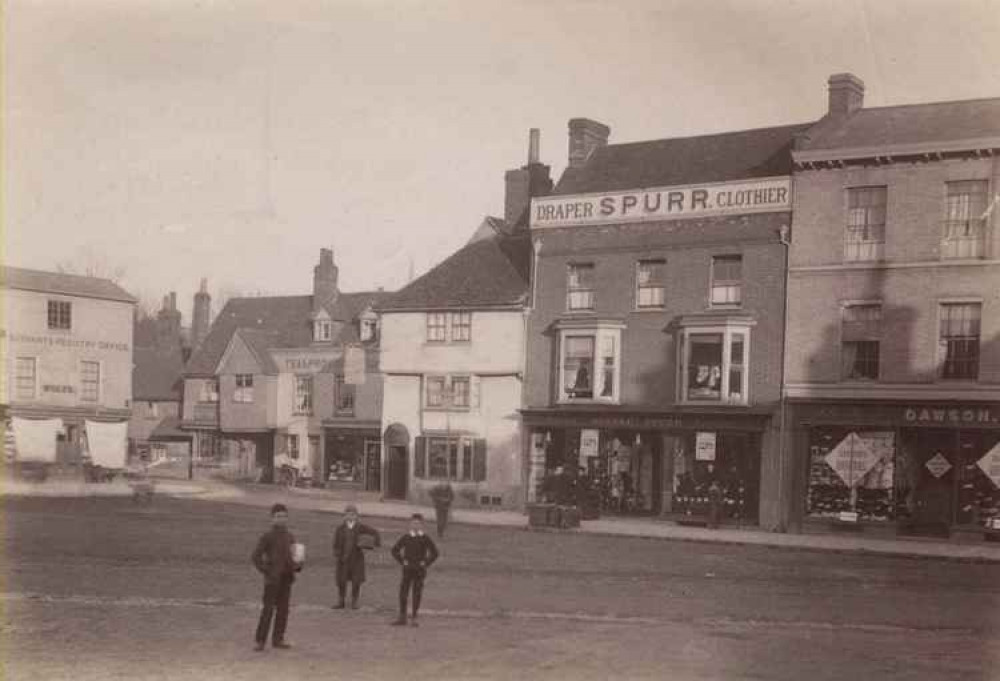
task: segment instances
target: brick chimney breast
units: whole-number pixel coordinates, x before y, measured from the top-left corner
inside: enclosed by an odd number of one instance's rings
[[[570,120],[568,124],[569,132],[569,143],[568,166],[574,168],[583,166],[596,149],[607,145],[610,134],[610,128],[602,123],[586,118],[575,118]]]
[[[317,312],[324,305],[331,304],[336,300],[338,293],[338,269],[334,263],[333,250],[324,248],[320,252],[320,263],[314,267],[313,288],[313,311]]]
[[[863,108],[865,85],[861,79],[850,73],[832,74],[828,80],[828,115],[836,117],[847,116]]]
[[[539,158],[540,137],[538,129],[532,128],[529,132],[528,164],[519,169],[508,170],[505,174],[505,193],[504,220],[507,228],[510,232],[528,229],[527,213],[532,197],[550,194],[553,184],[550,174],[550,166],[540,163]]]

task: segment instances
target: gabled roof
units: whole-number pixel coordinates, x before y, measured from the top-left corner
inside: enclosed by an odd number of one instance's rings
[[[139,401],[181,400],[180,378],[183,371],[183,360],[179,344],[176,348],[168,349],[137,346],[133,349],[132,394],[134,400]]]
[[[609,145],[597,148],[582,167],[566,169],[552,194],[561,195],[613,191],[727,181],[759,177],[790,175],[792,171],[791,150],[795,136],[809,128],[811,124],[799,124],[726,133]]]
[[[387,312],[395,311],[458,308],[504,307],[523,304],[529,285],[531,249],[529,234],[523,233],[512,235],[498,235],[470,242],[426,273],[381,303],[377,309]]]
[[[945,145],[965,142],[1000,141],[1000,98],[983,99],[869,108],[862,108],[843,118],[824,118],[801,141],[799,150],[807,152],[811,151],[902,147],[924,145]]]
[[[237,337],[243,341],[256,360],[261,373],[273,375],[279,373],[268,348],[277,347],[280,341],[278,334],[270,330],[243,328],[237,328],[230,338],[230,347]]]
[[[213,376],[234,332],[238,329],[254,351],[266,356],[266,348],[286,348],[307,347],[313,344],[311,321],[313,311],[311,295],[230,299],[214,321],[208,334],[188,363],[184,374],[198,376]],[[339,293],[335,302],[326,307],[332,319],[343,322],[340,336],[334,338],[333,343],[352,342],[357,336],[351,323],[364,310],[390,294],[382,292],[360,292],[356,293]]]
[[[0,287],[22,290],[134,303],[137,299],[110,280],[94,277],[19,268],[15,267],[0,267]]]

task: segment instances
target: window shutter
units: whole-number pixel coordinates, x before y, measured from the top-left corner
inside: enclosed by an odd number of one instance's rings
[[[473,409],[479,409],[481,406],[481,377],[478,375],[472,375],[470,378],[470,407]]]
[[[473,444],[473,480],[478,482],[485,481],[487,469],[486,462],[486,440],[482,438],[476,438]]]
[[[416,437],[414,449],[415,452],[414,471],[415,478],[426,478],[426,437]]]

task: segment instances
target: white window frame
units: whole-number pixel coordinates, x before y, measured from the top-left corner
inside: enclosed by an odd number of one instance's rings
[[[377,333],[377,318],[373,317],[362,317],[360,321],[359,337],[362,342],[369,342],[375,340]]]
[[[937,300],[937,337],[938,349],[937,356],[936,381],[950,383],[977,383],[982,373],[982,360],[983,338],[982,328],[983,318],[983,298],[970,298],[946,298]],[[947,356],[947,342],[941,335],[944,318],[943,311],[945,307],[950,305],[975,305],[979,307],[979,328],[977,366],[976,376],[972,378],[947,378],[943,376],[945,363]]]
[[[451,342],[464,343],[472,342],[472,311],[452,311],[449,316],[449,337]],[[458,338],[457,329],[465,329],[464,337]]]
[[[198,403],[210,403],[214,404],[219,402],[219,378],[207,378],[200,381]]]
[[[48,330],[52,331],[67,332],[72,331],[73,325],[73,308],[72,301],[57,299],[47,299],[46,312],[46,325]],[[53,326],[53,320],[51,310],[52,305],[66,306],[67,314],[66,326],[58,325],[60,314],[56,312],[56,319],[57,325]]]
[[[708,325],[692,324],[681,327],[680,334],[678,369],[678,403],[685,405],[714,405],[747,406],[750,402],[750,380],[751,330],[754,323],[746,321],[732,321],[725,323]],[[693,399],[689,397],[689,366],[692,336],[701,335],[722,335],[722,360],[720,382],[719,399]],[[742,370],[743,391],[738,395],[730,395],[731,352],[733,339],[735,335],[742,335],[744,344]]]
[[[426,313],[425,322],[426,327],[425,336],[426,343],[439,344],[447,342],[448,336],[448,316],[446,312],[430,311]],[[440,328],[440,338],[436,331]],[[435,331],[432,338],[432,329],[436,330]]]
[[[102,361],[97,360],[80,360],[79,370],[80,386],[80,401],[83,402],[96,404],[101,402],[102,395],[103,371]],[[93,398],[89,397],[86,389],[87,383],[84,368],[85,365],[91,365],[96,367],[97,373],[96,388]]]
[[[598,323],[583,325],[573,324],[560,325],[558,329],[558,391],[557,402],[564,404],[618,404],[621,399],[620,387],[621,383],[622,351],[621,335],[624,324],[616,322],[610,323]],[[594,341],[594,353],[591,371],[592,396],[588,398],[576,398],[567,393],[566,356],[566,339],[571,337],[592,337]],[[598,366],[603,355],[605,344],[609,341],[614,345],[614,377],[611,388],[611,395],[601,395],[603,388],[599,391],[597,379],[599,375],[603,377],[603,364]]]
[[[334,378],[334,411],[335,415],[346,416],[352,416],[355,414],[357,393],[355,385],[346,383],[344,374],[337,374]],[[349,394],[350,396],[350,403],[349,407],[342,406],[342,399]]]
[[[716,254],[711,257],[710,269],[709,307],[714,308],[739,308],[743,304],[744,266],[744,259],[741,253]],[[740,265],[740,280],[719,279],[716,274],[718,261],[738,261]],[[715,297],[715,292],[717,288],[717,284],[720,289],[724,287],[728,289],[735,288],[738,294],[738,299],[734,301],[724,301],[716,302]],[[734,281],[738,282],[736,286],[732,286]]]
[[[473,480],[473,473],[472,469],[475,465],[475,438],[467,435],[449,435],[436,434],[432,435],[425,435],[424,456],[424,480],[446,480],[454,482],[468,482]],[[455,471],[448,470],[446,476],[431,475],[431,453],[432,443],[441,443],[445,445],[448,461],[446,465],[450,470],[450,456],[453,443],[456,449]]]
[[[429,374],[424,377],[423,386],[423,404],[425,409],[437,411],[472,411],[474,401],[473,394],[475,378],[469,374]],[[465,381],[468,387],[466,404],[460,405],[454,403],[454,381]],[[441,400],[439,404],[432,404],[429,398],[429,389],[431,382],[441,382]]]
[[[840,342],[839,346],[840,360],[840,380],[848,382],[865,382],[870,383],[882,380],[883,362],[883,346],[882,339],[884,335],[884,306],[881,300],[850,300],[841,302]],[[879,338],[875,341],[878,345],[878,367],[877,374],[874,378],[862,377],[849,377],[844,375],[844,355],[846,342],[857,342],[846,340],[844,332],[848,310],[863,307],[879,307]]]
[[[944,215],[942,220],[941,247],[941,259],[971,259],[982,258],[985,253],[987,220],[980,217],[990,203],[990,184],[987,179],[975,178],[973,179],[949,181],[945,182]],[[981,207],[973,205],[972,197],[977,196],[976,192],[956,193],[955,197],[966,197],[965,217],[955,220],[950,212],[952,195],[951,189],[959,185],[979,184],[983,187]],[[962,236],[953,234],[955,226],[964,224],[966,231],[979,232],[971,236]]]
[[[635,267],[634,308],[639,311],[654,310],[661,310],[665,307],[666,277],[666,260],[662,258],[645,258],[637,261]],[[643,266],[649,265],[661,267],[663,276],[660,281],[647,284],[641,283],[641,274]],[[643,303],[643,291],[656,291],[659,290],[659,302]]]
[[[234,374],[234,382],[235,386],[233,396],[233,402],[245,404],[250,404],[254,402],[254,378],[253,374]],[[244,380],[249,377],[249,384]]]
[[[293,397],[293,414],[300,415],[312,415],[315,408],[314,401],[315,382],[313,374],[294,374]],[[309,388],[308,391],[300,391],[300,385],[304,385],[307,380]],[[301,404],[300,403],[300,397],[304,397]]]
[[[14,381],[13,390],[16,400],[20,401],[25,400],[34,400],[38,399],[39,391],[39,364],[38,357],[30,356],[16,356],[14,364]],[[30,396],[23,394],[20,389],[21,375],[18,369],[21,360],[30,360],[32,368],[31,392]]]
[[[845,197],[845,215],[843,239],[844,248],[843,255],[844,262],[865,262],[880,261],[884,259],[888,227],[888,205],[889,194],[887,184],[879,185],[864,185],[846,188]],[[851,210],[861,210],[862,207],[851,209],[851,197],[854,192],[872,191],[881,190],[885,197],[885,202],[883,206],[884,217],[881,226],[881,239],[874,238],[864,239],[853,238],[862,227],[866,232],[872,227],[879,226],[870,220],[871,206],[863,207],[865,211],[865,223],[857,225],[852,225]]]
[[[571,312],[592,312],[595,308],[595,287],[592,281],[590,287],[573,286],[573,273],[575,269],[589,270],[591,278],[596,277],[596,267],[594,262],[572,262],[567,264],[566,273],[566,309]]]
[[[324,342],[332,340],[332,320],[319,319],[314,321],[314,341],[319,342]]]

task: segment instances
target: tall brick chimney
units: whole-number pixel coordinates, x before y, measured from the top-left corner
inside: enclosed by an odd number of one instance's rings
[[[861,79],[850,73],[843,73],[830,76],[828,80],[828,115],[832,117],[840,117],[849,115],[863,107],[865,85]]]
[[[210,328],[211,318],[211,297],[207,290],[207,278],[202,278],[200,282],[200,290],[194,294],[191,333],[191,344],[192,348],[198,348],[208,333]]]
[[[505,196],[504,219],[508,230],[513,231],[526,230],[529,226],[528,211],[532,197],[543,196],[551,192],[553,184],[550,175],[550,166],[540,163],[539,158],[540,136],[537,127],[529,130],[529,140],[528,163],[519,169],[510,170],[505,173]]]
[[[610,128],[602,123],[586,118],[575,118],[570,120],[568,124],[569,132],[569,145],[568,164],[570,168],[577,168],[583,166],[591,155],[596,149],[607,145],[610,134]]]
[[[338,269],[334,263],[333,250],[324,248],[320,250],[320,260],[318,265],[314,267],[313,288],[313,311],[318,312],[323,306],[334,303],[338,295]]]
[[[155,342],[159,348],[165,350],[180,345],[182,316],[176,305],[176,293],[172,292],[163,298],[161,310],[157,313],[156,326],[157,336]]]

